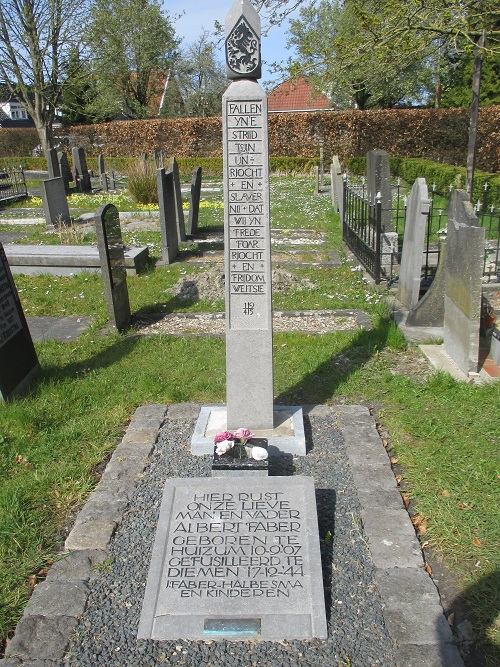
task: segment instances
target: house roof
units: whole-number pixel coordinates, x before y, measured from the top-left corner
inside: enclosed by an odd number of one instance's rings
[[[275,88],[268,96],[268,111],[273,112],[296,111],[308,111],[328,109],[331,108],[330,102],[326,96],[314,90],[313,86],[304,79],[300,78],[287,80]]]

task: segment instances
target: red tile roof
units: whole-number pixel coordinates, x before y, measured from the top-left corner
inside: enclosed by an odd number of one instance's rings
[[[327,97],[322,94],[315,91],[312,85],[302,78],[287,80],[275,88],[268,96],[268,108],[269,112],[291,111],[304,111],[319,110],[331,108],[331,105]]]

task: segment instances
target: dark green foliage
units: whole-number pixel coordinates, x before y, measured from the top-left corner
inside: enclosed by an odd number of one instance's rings
[[[470,107],[473,69],[473,53],[465,52],[450,69],[448,77],[445,77],[442,86],[441,107]],[[481,78],[480,99],[480,106],[486,106],[500,104],[500,53],[494,56],[486,55],[483,60]]]
[[[436,191],[447,192],[450,185],[456,188],[465,188],[465,168],[457,166],[439,163],[419,158],[390,158],[391,174],[393,178],[400,177],[410,184],[420,177],[425,177],[429,188],[436,183]],[[472,198],[473,202],[484,199],[485,184],[487,183],[488,199],[489,203],[500,203],[500,176],[496,174],[475,170],[474,188]],[[366,174],[366,157],[358,157],[346,160],[346,167],[350,174],[360,176]]]

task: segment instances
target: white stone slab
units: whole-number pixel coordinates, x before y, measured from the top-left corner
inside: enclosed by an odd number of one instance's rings
[[[306,447],[302,407],[296,406],[274,406],[274,429],[251,430],[255,436],[268,439],[268,449],[271,456],[286,454],[293,454],[302,456],[306,455]],[[227,430],[227,408],[223,406],[203,406],[201,410],[191,441],[191,453],[195,455],[213,454],[214,448],[214,435]],[[238,424],[238,428],[247,428],[246,423]]]
[[[327,634],[313,477],[233,477],[222,478],[170,479],[166,482],[138,632],[138,639],[263,640],[326,638]]]

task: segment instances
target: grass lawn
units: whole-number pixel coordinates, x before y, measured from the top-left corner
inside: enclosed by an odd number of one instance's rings
[[[389,442],[391,454],[408,487],[407,495],[416,501],[421,542],[438,553],[460,577],[471,620],[484,643],[491,667],[500,664],[500,637],[498,616],[500,543],[499,496],[500,382],[480,387],[458,383],[443,373],[425,372],[418,350],[409,347],[391,319],[380,292],[364,280],[362,272],[346,259],[340,267],[293,269],[293,273],[314,283],[310,289],[274,295],[275,309],[363,308],[373,317],[374,329],[318,335],[295,333],[274,335],[276,402],[287,404],[359,402],[372,408]],[[80,274],[69,278],[15,276],[26,315],[95,315],[94,325],[76,341],[67,343],[47,342],[36,345],[42,369],[41,376],[24,396],[0,406],[0,642],[13,631],[33,586],[62,546],[61,530],[96,483],[96,468],[116,445],[135,407],[147,403],[192,401],[207,404],[225,401],[225,351],[222,339],[197,337],[183,338],[161,335],[138,338],[119,334],[100,335],[107,314],[99,276]],[[314,197],[312,179],[284,178],[272,180],[272,227],[278,229],[305,229],[326,233],[329,247],[343,254],[338,217],[332,214],[328,197]],[[222,300],[182,302],[168,290],[183,276],[201,269],[193,265],[178,264],[149,270],[128,280],[132,312],[218,311],[223,308]],[[220,196],[202,209],[202,225],[209,229],[221,228]],[[147,242],[154,257],[159,255],[159,232],[136,232],[136,242]]]

